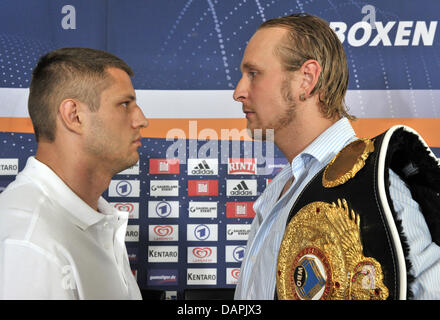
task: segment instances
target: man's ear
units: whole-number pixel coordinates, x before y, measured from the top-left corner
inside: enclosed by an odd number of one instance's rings
[[[61,121],[63,125],[67,130],[80,134],[82,131],[82,125],[83,125],[82,121],[81,106],[79,101],[74,99],[64,99],[60,104],[58,109]]]
[[[300,69],[301,74],[303,77],[302,84],[301,82],[301,87],[305,96],[305,98],[308,98],[315,87],[317,83],[322,70],[321,66],[318,61],[314,60],[310,59],[312,60],[307,60],[302,66]]]

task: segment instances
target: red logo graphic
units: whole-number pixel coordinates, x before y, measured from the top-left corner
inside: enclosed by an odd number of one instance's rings
[[[196,247],[198,248],[194,248],[192,251],[195,257],[202,259],[205,258],[210,257],[212,253],[212,251],[211,249],[206,247],[207,248],[202,248]]]
[[[240,268],[235,268],[231,270],[231,275],[233,278],[238,280],[240,272]]]
[[[174,229],[172,228],[174,227],[167,225],[169,226],[156,225],[153,229],[156,235],[157,235],[160,237],[164,237],[168,236],[172,234]]]
[[[253,202],[227,202],[226,205],[226,217],[229,218],[251,218],[255,217],[255,212],[253,209]]]
[[[134,205],[131,203],[115,203],[114,206],[117,210],[126,212],[131,213],[132,213],[134,209]]]
[[[256,159],[254,158],[229,158],[228,161],[228,174],[257,174],[257,168]]]
[[[149,159],[149,173],[152,174],[179,174],[180,172],[179,159]]]
[[[218,196],[218,180],[188,180],[188,195],[191,196]]]

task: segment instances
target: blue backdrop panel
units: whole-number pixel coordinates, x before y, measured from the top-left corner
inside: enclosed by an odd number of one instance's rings
[[[349,89],[440,89],[440,60],[438,34],[439,26],[430,25],[430,21],[437,21],[440,8],[440,2],[435,0],[414,1],[410,0],[392,1],[373,0],[369,1],[342,0],[338,1],[323,0],[307,1],[264,1],[252,0],[229,1],[197,0],[179,1],[109,0],[81,1],[43,0],[39,1],[19,0],[3,0],[0,4],[1,19],[0,24],[0,62],[3,67],[0,73],[0,86],[5,87],[26,87],[30,78],[29,71],[40,55],[52,49],[69,46],[83,46],[107,50],[124,58],[136,71],[134,83],[136,89],[232,89],[240,77],[239,66],[246,43],[264,19],[299,12],[308,12],[322,17],[330,22],[344,22],[347,27],[344,44],[350,68]],[[363,45],[357,47],[349,44],[348,33],[352,25],[364,19],[373,25],[371,35]],[[422,38],[417,46],[411,45],[416,33],[416,21],[422,21],[427,31],[433,35],[432,41]],[[386,35],[390,42],[389,46],[382,40],[375,46],[370,46],[378,32],[375,25],[376,20],[384,26],[391,23]],[[413,22],[410,26],[401,25],[409,45],[395,45],[400,22]],[[364,30],[360,29],[356,34],[356,39],[362,39]],[[369,6],[374,6],[374,15],[368,13]]]

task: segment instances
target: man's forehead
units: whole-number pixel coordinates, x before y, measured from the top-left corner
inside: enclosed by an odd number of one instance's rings
[[[288,32],[287,28],[279,27],[263,27],[265,28],[258,29],[255,33],[250,39],[247,47],[257,46],[262,47],[269,45],[274,45],[278,43],[285,37]]]
[[[249,41],[244,53],[242,62],[240,66],[241,70],[256,69],[262,68],[264,63],[263,61],[268,58],[271,58],[275,56],[275,49],[279,44],[288,31],[284,28],[272,27],[267,27],[258,30],[252,37]]]
[[[136,100],[136,94],[133,87],[130,76],[123,70],[118,68],[109,68],[107,69],[109,84],[104,91],[111,91],[113,95],[118,97],[132,100]]]
[[[127,73],[127,72],[122,69],[115,67],[109,67],[104,70],[108,73],[106,74],[110,75],[114,80],[121,80],[125,81],[128,79],[131,83],[130,77]]]

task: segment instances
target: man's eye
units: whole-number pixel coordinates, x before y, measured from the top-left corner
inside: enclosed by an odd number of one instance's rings
[[[257,72],[255,71],[249,71],[248,73],[248,77],[252,79],[256,77],[255,76],[257,75]]]
[[[125,106],[123,107],[128,107],[129,103],[128,101],[126,102],[122,102],[121,105]]]

